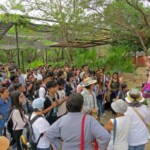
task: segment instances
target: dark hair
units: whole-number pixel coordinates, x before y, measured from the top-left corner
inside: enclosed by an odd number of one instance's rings
[[[47,75],[44,75],[42,81],[43,79],[43,81],[49,77],[50,77],[48,73]]]
[[[16,78],[19,76],[15,74],[12,75],[11,75],[10,79],[12,83],[15,79]]]
[[[47,89],[49,89],[53,87],[56,87],[57,85],[58,84],[54,81],[49,81],[46,85]]]
[[[68,100],[66,104],[66,106],[69,112],[81,112],[82,107],[84,102],[83,97],[81,94],[75,93],[70,95]]]
[[[21,94],[21,92],[17,91],[13,91],[13,93],[12,91],[10,95],[12,108],[17,108],[19,111],[23,121],[24,120],[23,117],[24,119],[22,111],[24,111],[25,112],[22,106],[23,105],[19,103],[19,98]]]
[[[69,79],[72,77],[74,77],[74,74],[71,72],[70,71],[67,75],[67,80],[69,83]]]
[[[65,80],[61,78],[60,77],[57,81],[57,84],[60,86],[65,84]]]
[[[121,89],[125,89],[127,86],[128,85],[124,83],[122,84],[121,85]]]
[[[16,90],[23,85],[21,83],[17,83],[15,84],[14,85],[15,90]]]
[[[87,85],[89,86],[85,86],[86,89],[91,89],[91,85]]]
[[[8,89],[5,87],[1,87],[0,90],[1,95],[3,92],[4,94],[5,89],[6,90]]]
[[[49,74],[48,75],[51,77],[55,76],[53,75],[55,74],[51,71],[47,73]]]
[[[87,66],[89,65],[84,64],[83,66],[82,64],[82,69]]]
[[[64,73],[61,69],[57,74],[58,78],[62,76]]]

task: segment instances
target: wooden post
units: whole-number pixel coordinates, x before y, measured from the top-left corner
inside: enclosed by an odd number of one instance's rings
[[[18,67],[20,67],[20,55],[19,48],[18,35],[18,31],[17,24],[15,24],[16,37],[16,41],[17,51],[17,55]]]

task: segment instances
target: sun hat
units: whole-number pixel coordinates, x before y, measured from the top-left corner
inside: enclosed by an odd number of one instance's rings
[[[44,103],[45,99],[43,98],[38,98],[34,99],[34,100],[32,104],[33,109],[40,109],[44,108]]]
[[[79,76],[81,80],[82,80],[85,73],[84,71],[82,72],[81,72]]]
[[[140,103],[141,103],[145,100],[143,96],[142,95],[142,91],[141,93],[138,89],[134,88],[132,89],[128,92],[127,93],[127,97],[124,99],[129,103],[133,103],[131,102],[136,101]]]
[[[3,150],[7,150],[9,147],[9,140],[4,136],[0,136],[0,149]]]
[[[128,104],[124,101],[121,99],[117,99],[116,101],[111,104],[112,109],[117,113],[121,113],[124,114],[127,110]]]
[[[96,83],[97,81],[98,80],[94,80],[90,77],[88,77],[83,80],[83,85],[81,86],[85,87]]]

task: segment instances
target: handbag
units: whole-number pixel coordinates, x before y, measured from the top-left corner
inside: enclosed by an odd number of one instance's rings
[[[86,115],[85,113],[82,119],[81,132],[80,145],[80,150],[84,150],[84,127]],[[95,139],[93,143],[94,149],[94,150],[98,150],[98,145],[96,139]]]
[[[150,83],[146,83],[143,88],[142,90],[142,94],[144,98],[150,98]]]
[[[150,122],[149,124],[145,122],[144,118],[137,109],[136,109],[132,107],[132,108],[134,111],[140,118],[148,129],[149,131],[150,129]]]

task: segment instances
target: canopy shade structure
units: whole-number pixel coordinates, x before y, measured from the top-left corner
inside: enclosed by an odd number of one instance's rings
[[[6,24],[1,22],[0,23],[0,40],[7,32],[14,24],[15,23],[11,23],[11,22]]]

